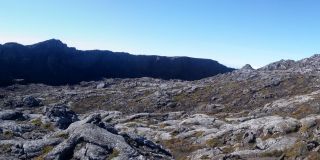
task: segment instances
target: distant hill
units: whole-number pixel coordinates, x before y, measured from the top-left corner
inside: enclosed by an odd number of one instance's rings
[[[201,59],[186,57],[170,57],[156,56],[134,55],[116,52],[95,50],[85,51],[80,50],[70,47],[58,40],[52,39],[37,44],[24,46],[16,43],[7,43],[0,46],[0,85],[7,85],[12,83],[14,79],[23,79],[27,83],[43,83],[52,85],[71,84],[83,81],[97,80],[103,78],[126,78],[149,77],[165,79],[195,80],[216,75],[220,73],[225,73],[234,70],[218,63],[217,61],[206,59]]]

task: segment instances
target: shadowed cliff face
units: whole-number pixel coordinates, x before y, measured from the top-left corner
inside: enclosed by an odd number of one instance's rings
[[[74,48],[67,47],[67,45],[58,40],[53,39],[32,45],[26,46],[14,43],[8,43],[0,46],[0,66],[1,72],[0,85],[10,84],[13,79],[23,79],[28,83],[42,83],[55,85],[76,83],[82,81],[86,81],[95,80],[103,78],[122,78],[151,77],[165,79],[195,80],[216,75],[216,74],[228,72],[234,70],[224,66],[215,61],[206,59],[200,59],[185,57],[172,57],[133,55],[126,53],[117,53],[109,51],[101,51],[97,50],[85,51],[81,51]]]

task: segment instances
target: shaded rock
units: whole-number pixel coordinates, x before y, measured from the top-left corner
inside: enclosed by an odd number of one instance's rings
[[[18,111],[10,110],[3,110],[5,111],[0,111],[0,119],[3,120],[24,120],[27,118],[25,117],[24,117],[23,113]]]
[[[319,144],[317,141],[310,141],[308,142],[307,143],[307,148],[310,152],[311,151],[320,145]]]
[[[46,107],[44,108],[44,112],[46,117],[52,122],[55,122],[55,125],[60,129],[65,129],[72,123],[78,120],[78,116],[71,110],[66,106],[64,105],[54,105],[56,106]]]
[[[36,107],[40,105],[40,101],[32,96],[28,96],[24,98],[23,99],[22,101],[24,106],[27,107]]]
[[[245,132],[243,136],[243,143],[254,143],[256,138],[256,134],[255,131],[251,130],[249,130]]]
[[[156,144],[149,140],[143,137],[135,135],[136,134],[121,134],[129,145],[137,150],[138,150],[139,153],[146,156],[150,158],[154,156],[157,156],[165,158],[167,157],[167,158],[172,156],[170,152],[166,150],[160,145]]]

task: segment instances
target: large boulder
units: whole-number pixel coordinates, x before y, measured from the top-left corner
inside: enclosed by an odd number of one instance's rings
[[[62,105],[56,105],[47,107],[43,108],[45,116],[50,120],[50,121],[55,123],[55,127],[56,126],[60,129],[65,129],[72,123],[78,120],[78,117],[75,112],[74,112],[67,107],[68,106]]]
[[[23,106],[28,107],[36,107],[40,105],[40,100],[39,100],[32,96],[26,96],[28,97],[24,97],[22,101],[23,105]]]

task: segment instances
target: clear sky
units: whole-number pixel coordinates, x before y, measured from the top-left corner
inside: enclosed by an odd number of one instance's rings
[[[223,64],[233,67],[240,67],[247,63],[255,67],[260,67],[277,60],[284,59],[299,59],[307,57],[320,52],[320,1],[316,0],[0,0],[0,44],[13,41],[25,44],[30,44],[52,38],[59,39],[71,46],[81,49],[98,49],[128,52],[134,54],[146,54],[170,56],[185,56],[214,59]]]

